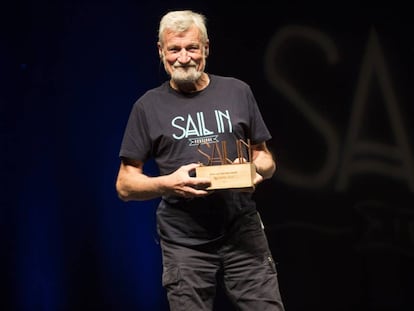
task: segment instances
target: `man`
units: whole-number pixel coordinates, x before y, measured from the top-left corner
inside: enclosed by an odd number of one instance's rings
[[[251,191],[230,189],[210,191],[211,179],[195,177],[195,169],[207,160],[199,149],[210,150],[212,144],[226,141],[228,158],[240,162],[236,140],[251,141],[252,160],[256,169],[254,180],[255,187],[264,180],[272,177],[276,168],[274,159],[265,142],[272,137],[265,125],[250,87],[238,79],[205,73],[206,59],[209,53],[209,42],[204,15],[187,10],[168,12],[160,21],[159,31],[158,52],[170,79],[158,87],[148,91],[134,103],[125,131],[120,152],[121,163],[115,188],[123,201],[161,198],[157,211],[157,226],[161,243],[163,263],[163,285],[166,289],[171,311],[212,310],[218,282],[222,284],[231,302],[240,310],[284,310],[279,291],[276,269]],[[155,159],[160,171],[160,176],[146,176],[143,171],[144,163],[151,158]]]

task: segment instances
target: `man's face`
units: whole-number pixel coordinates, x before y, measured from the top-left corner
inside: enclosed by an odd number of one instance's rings
[[[206,59],[206,53],[208,49],[208,43],[202,44],[200,37],[200,33],[197,27],[193,26],[184,32],[173,32],[167,29],[164,33],[162,45],[158,43],[159,52],[164,64],[164,68],[174,82],[178,84],[196,82],[200,77],[205,69]]]

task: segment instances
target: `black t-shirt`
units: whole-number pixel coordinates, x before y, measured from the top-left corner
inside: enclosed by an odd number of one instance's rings
[[[142,161],[153,158],[157,164],[161,175],[171,173],[183,165],[200,162],[206,164],[209,159],[199,151],[210,154],[212,150],[211,146],[216,143],[221,147],[222,142],[226,142],[227,158],[233,160],[237,158],[236,140],[241,139],[246,142],[250,139],[251,145],[269,140],[271,136],[264,122],[251,89],[247,84],[237,79],[209,74],[210,84],[202,91],[188,95],[177,92],[171,88],[168,81],[158,87],[148,91],[136,101],[130,114],[121,146],[120,156]],[[157,209],[157,220],[160,237],[178,243],[192,245],[206,243],[221,238],[238,215],[256,208],[250,193],[227,190],[220,190],[202,198],[187,199],[176,197],[163,197]]]

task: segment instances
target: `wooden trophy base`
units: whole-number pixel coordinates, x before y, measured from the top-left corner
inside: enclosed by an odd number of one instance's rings
[[[201,166],[196,168],[196,176],[199,177],[209,178],[211,181],[211,186],[207,188],[207,190],[226,189],[253,189],[254,185],[253,181],[256,173],[255,165],[249,162],[248,163],[238,164],[225,164],[221,165]]]

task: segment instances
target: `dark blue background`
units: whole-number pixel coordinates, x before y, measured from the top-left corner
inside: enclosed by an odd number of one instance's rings
[[[133,102],[148,89],[160,84],[166,77],[156,49],[157,29],[160,17],[169,9],[191,8],[207,14],[211,45],[207,72],[238,77],[251,85],[274,138],[269,144],[280,164],[276,175],[256,190],[256,197],[278,267],[281,291],[287,310],[396,311],[413,309],[414,204],[413,135],[413,58],[412,23],[408,11],[396,3],[374,7],[351,3],[327,5],[303,1],[287,4],[276,2],[224,5],[223,1],[85,1],[65,0],[55,2],[42,0],[2,4],[0,64],[1,68],[1,146],[0,273],[0,310],[168,310],[165,293],[161,286],[161,261],[155,226],[156,201],[123,203],[117,197],[114,186],[119,164],[118,153],[123,132]],[[216,303],[224,310],[231,310],[220,294]],[[150,162],[145,169],[154,174],[157,168]],[[358,116],[354,107],[363,107],[364,112]],[[360,142],[376,143],[358,147]],[[357,127],[356,136],[349,134]]]

